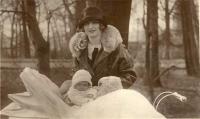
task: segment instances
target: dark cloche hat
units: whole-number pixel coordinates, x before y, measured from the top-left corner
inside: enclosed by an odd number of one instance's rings
[[[88,7],[84,9],[82,13],[82,16],[78,24],[79,29],[80,28],[84,27],[82,26],[89,21],[95,20],[98,21],[106,27],[107,25],[106,21],[105,20],[105,15],[104,17],[102,10],[97,7]]]

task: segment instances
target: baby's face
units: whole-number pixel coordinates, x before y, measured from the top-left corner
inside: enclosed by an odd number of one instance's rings
[[[82,82],[78,82],[78,83],[74,85],[74,88],[80,91],[85,91],[89,89],[90,87],[91,89],[91,84],[89,82],[85,81],[80,81]]]

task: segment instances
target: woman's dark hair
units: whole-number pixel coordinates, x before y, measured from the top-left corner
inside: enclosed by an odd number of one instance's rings
[[[104,31],[107,26],[102,25],[104,24],[99,23],[100,25],[100,30],[103,31]],[[81,28],[78,27],[77,30],[77,32],[85,32],[83,27]]]

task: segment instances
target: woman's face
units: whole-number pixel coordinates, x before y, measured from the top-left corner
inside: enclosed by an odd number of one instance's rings
[[[88,36],[88,37],[92,38],[95,37],[99,37],[97,36],[101,35],[100,24],[98,21],[90,21],[86,23],[85,22],[84,27],[85,32]]]

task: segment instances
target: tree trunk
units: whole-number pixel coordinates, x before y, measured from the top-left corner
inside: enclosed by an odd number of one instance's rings
[[[123,40],[123,42],[126,46],[128,49],[128,40],[129,26],[130,14],[131,8],[131,4],[132,0],[98,0],[97,3],[98,7],[99,5],[101,9],[102,8],[103,11],[106,16],[106,21],[107,19],[108,24],[111,24],[117,27],[119,30],[122,36]]]
[[[24,47],[24,52],[25,58],[30,58],[30,45],[27,33],[27,30],[26,25],[27,27],[26,22],[26,16],[25,11],[26,13],[25,8],[24,1],[22,0],[22,11],[23,11],[22,15],[22,19],[23,33]]]
[[[11,33],[10,46],[10,54],[11,58],[14,58],[14,43],[13,45],[14,39],[14,33],[15,35],[14,30],[15,16],[15,12],[12,17],[11,26]]]
[[[47,76],[51,75],[50,74],[49,56],[49,42],[45,41],[45,40],[42,35],[39,28],[36,17],[36,5],[35,0],[24,0],[25,4],[25,9],[27,12],[28,18],[27,16],[27,21],[30,33],[33,38],[34,46],[36,48],[36,52],[38,60],[38,66],[39,72],[46,75]]]
[[[166,45],[165,43],[166,46],[165,53],[165,58],[168,59],[170,58],[170,51],[169,53],[170,49],[170,20],[169,5],[169,0],[165,0],[165,20],[166,24],[165,37],[166,38],[165,41]]]
[[[51,25],[51,28],[53,40],[53,53],[51,53],[51,58],[56,59],[58,57],[57,52],[57,51],[58,47],[57,49],[58,45],[56,44],[59,44],[55,41],[57,41],[56,33],[55,33],[53,25]]]
[[[188,75],[195,76],[200,76],[199,72],[200,70],[199,60],[199,56],[197,44],[195,41],[195,33],[194,29],[193,18],[192,16],[195,14],[192,9],[195,9],[192,6],[192,5],[194,1],[192,0],[182,0],[180,1],[182,21],[183,38],[184,48],[185,58],[185,62]]]
[[[64,46],[63,45],[61,36],[59,32],[57,31],[59,31],[58,28],[59,30],[55,17],[52,17],[54,23],[54,27],[56,30],[55,31],[57,38],[58,46],[60,49],[59,54],[63,54],[64,54],[64,47],[63,49]],[[66,55],[67,54],[65,54],[65,55]],[[61,55],[59,55],[59,56],[60,56]]]
[[[16,28],[16,35],[15,40],[16,38],[15,43],[15,56],[17,59],[18,55],[18,47],[19,33],[19,27],[20,23],[19,25],[20,20],[18,18],[15,24]]]
[[[199,13],[198,8],[200,8],[196,6],[194,2],[191,3],[192,5],[193,19],[194,24],[193,22],[194,25],[195,37],[197,45],[199,42],[199,14],[198,16]],[[199,6],[199,5],[198,4],[198,6]],[[198,47],[199,49],[199,46]]]
[[[1,34],[0,39],[0,51],[1,49],[0,55],[1,57],[4,56],[5,53],[3,45],[4,41],[3,43],[4,39],[4,21],[3,19],[0,23],[0,30]]]
[[[66,16],[64,16],[63,19],[64,29],[65,33],[65,37],[64,37],[66,42],[66,46],[69,46],[69,40],[67,39],[70,39],[71,35],[69,38],[69,33],[67,31],[67,25]],[[63,55],[67,57],[65,58],[71,58],[71,54],[69,48],[70,47],[64,47],[63,51],[64,49],[64,54]]]
[[[22,42],[23,38],[23,32],[22,27],[23,27],[20,22],[19,33],[20,31],[19,44],[19,56],[22,57],[23,57],[24,48],[23,47],[23,40]]]
[[[63,5],[64,5],[66,12],[68,12],[69,15],[68,17],[69,17],[69,22],[71,23],[69,25],[70,26],[70,35],[73,35],[75,33],[76,30],[75,30],[76,29],[75,27],[76,27],[76,19],[75,19],[75,16],[72,14],[71,10],[69,9],[68,2],[67,2],[68,0],[63,0]],[[78,14],[75,12],[75,14]],[[75,4],[77,4],[76,2]],[[75,5],[76,6],[76,5]],[[76,11],[76,10],[75,10]],[[80,12],[80,11],[79,11]]]
[[[159,43],[158,38],[158,11],[157,0],[147,0],[147,40],[147,48],[148,54],[146,56],[146,64],[148,80],[150,80],[150,83],[154,86],[161,86],[160,80],[156,80],[154,83],[153,81],[159,74],[159,64],[158,47]]]
[[[63,0],[63,4],[65,7],[66,13],[67,11],[69,15],[68,16],[69,21],[70,33],[69,33],[67,38],[66,41],[66,45],[69,46],[69,41],[71,37],[76,31],[76,26],[80,17],[81,13],[81,12],[85,6],[85,3],[81,0],[77,0],[74,5],[74,11],[75,9],[74,13],[75,12],[73,15],[71,11],[70,11],[67,1],[69,0]],[[69,47],[66,47],[66,53],[67,57],[72,55],[71,54],[69,51]]]

